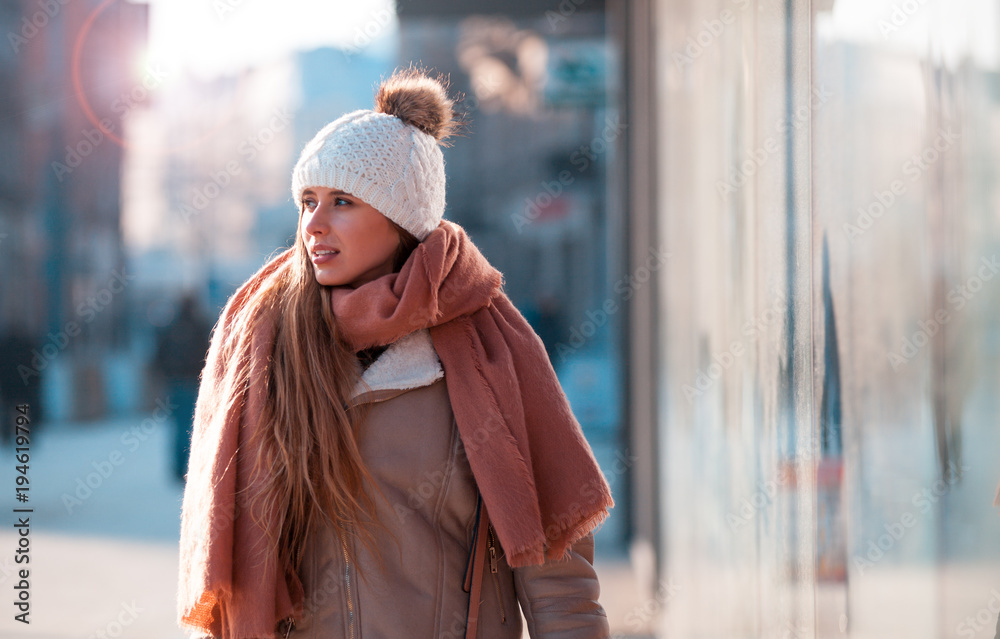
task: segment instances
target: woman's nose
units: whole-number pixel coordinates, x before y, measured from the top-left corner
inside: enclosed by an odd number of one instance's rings
[[[316,236],[324,234],[328,230],[328,226],[323,215],[319,211],[317,206],[317,209],[311,212],[308,211],[304,214],[306,218],[304,227],[306,232],[310,235]]]

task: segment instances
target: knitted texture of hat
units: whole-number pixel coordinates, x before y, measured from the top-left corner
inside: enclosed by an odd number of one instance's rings
[[[292,175],[292,193],[297,206],[301,211],[303,191],[310,187],[338,189],[362,200],[422,241],[440,224],[445,208],[445,174],[443,153],[434,137],[392,115],[363,109],[346,114],[322,128],[303,149]]]

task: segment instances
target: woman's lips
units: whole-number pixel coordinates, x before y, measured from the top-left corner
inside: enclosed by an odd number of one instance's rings
[[[338,255],[339,255],[339,251],[325,252],[327,251],[320,251],[319,253],[315,252],[312,253],[311,257],[314,264],[318,265],[327,263],[331,261]]]

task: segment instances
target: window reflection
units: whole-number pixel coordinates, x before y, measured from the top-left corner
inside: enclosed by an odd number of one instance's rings
[[[996,426],[997,367],[998,229],[996,177],[1000,3],[825,1],[808,4],[660,1],[656,5],[658,103],[658,226],[676,261],[661,281],[661,398],[662,574],[684,589],[659,626],[667,636],[993,637],[1000,600],[990,609],[1000,571],[1000,522],[992,508],[1000,434]]]

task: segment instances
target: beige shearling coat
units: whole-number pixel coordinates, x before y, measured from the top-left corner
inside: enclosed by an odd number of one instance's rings
[[[360,543],[354,547],[356,561],[348,562],[345,541],[328,525],[308,539],[300,575],[305,594],[304,614],[291,629],[283,628],[277,636],[298,639],[462,639],[465,634],[470,595],[463,589],[476,520],[477,488],[451,409],[445,376],[428,331],[423,328],[391,344],[362,375],[370,390],[359,385],[351,402],[373,404],[358,436],[364,460],[385,499],[376,498],[377,516],[387,530],[374,529],[384,563],[384,571]],[[496,560],[484,562],[477,638],[513,639],[522,637],[525,629],[532,639],[603,639],[609,637],[608,619],[598,601],[599,583],[593,566],[594,544],[592,533],[574,544],[568,560],[512,570],[505,560],[503,549],[490,529],[488,548],[494,548]],[[528,627],[522,625],[521,610]]]

